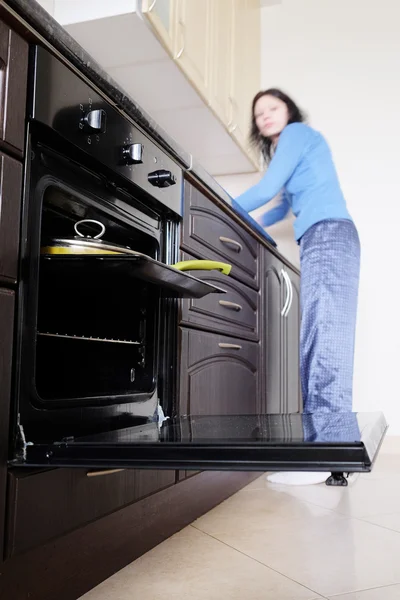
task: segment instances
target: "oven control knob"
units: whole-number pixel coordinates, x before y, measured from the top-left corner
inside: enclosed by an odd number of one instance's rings
[[[127,165],[139,164],[143,162],[143,145],[139,143],[134,143],[123,147],[122,150],[122,155],[124,163]]]
[[[148,174],[148,180],[153,186],[161,188],[171,186],[176,184],[176,178],[171,172],[167,170],[161,169],[162,170],[157,170],[153,172]]]
[[[85,132],[90,133],[105,133],[106,129],[107,113],[102,109],[95,109],[90,111],[83,117],[82,122]]]

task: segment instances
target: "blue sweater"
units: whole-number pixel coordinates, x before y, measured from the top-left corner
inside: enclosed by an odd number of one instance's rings
[[[279,138],[276,150],[267,170],[261,181],[236,199],[237,203],[244,209],[250,212],[270,201],[282,190],[282,196],[280,204],[263,215],[262,226],[267,227],[284,218],[291,207],[296,219],[294,226],[296,240],[300,240],[303,234],[315,223],[328,219],[351,219],[338,179],[328,144],[320,133],[302,123],[294,123],[286,126]]]

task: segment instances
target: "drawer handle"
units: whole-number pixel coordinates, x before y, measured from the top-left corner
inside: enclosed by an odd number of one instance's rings
[[[224,343],[219,343],[218,346],[222,349],[242,350],[242,346],[238,344]]]
[[[242,251],[243,250],[243,246],[240,243],[233,239],[227,237],[221,236],[220,235],[219,239],[222,243],[235,246],[236,250],[238,253]]]
[[[232,302],[223,300],[219,300],[219,304],[222,306],[236,311],[239,312],[242,310],[242,306],[239,304]]]
[[[106,469],[108,470],[89,471],[86,473],[87,477],[105,476],[124,471],[126,469]]]

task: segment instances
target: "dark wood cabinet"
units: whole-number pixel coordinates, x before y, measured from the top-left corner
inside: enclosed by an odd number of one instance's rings
[[[285,379],[285,363],[283,325],[281,313],[284,303],[282,280],[283,263],[271,253],[264,251],[262,292],[261,328],[262,332],[261,365],[261,371],[264,385],[263,410],[278,414],[281,410],[284,397]]]
[[[262,318],[262,348],[261,369],[263,380],[263,410],[273,413],[294,413],[301,411],[301,397],[299,363],[300,298],[300,277],[269,251],[265,249],[263,259]]]
[[[11,372],[12,362],[14,319],[14,315],[15,295],[13,291],[0,288],[0,563],[3,555],[4,524],[5,520],[6,486],[7,474],[8,434],[10,405]]]
[[[226,294],[211,294],[200,299],[191,299],[182,303],[181,320],[182,324],[223,333],[233,336],[254,341],[259,341],[259,305],[260,297],[259,293],[233,278],[214,271],[210,272],[199,271],[195,274],[203,280],[225,290]],[[194,258],[184,252],[181,260],[189,260]]]
[[[22,155],[24,147],[25,119],[27,88],[28,50],[28,43],[24,40],[4,23],[0,21],[0,144],[6,149],[15,149]]]
[[[289,279],[292,290],[292,294],[291,303],[287,315],[285,323],[286,330],[285,334],[286,350],[285,348],[286,364],[286,376],[285,380],[286,386],[286,393],[285,412],[289,413],[300,412],[302,408],[301,383],[300,376],[300,361],[299,350],[300,328],[301,315],[300,312],[300,278],[298,274],[291,270],[285,267],[287,275]]]
[[[20,227],[20,217],[22,197],[22,164],[6,155],[0,152],[0,278],[7,282],[16,283],[18,271],[19,235]]]
[[[238,280],[255,289],[259,289],[259,243],[239,225],[204,194],[186,180],[185,185],[184,214],[184,220],[182,241],[181,245],[182,249],[199,258],[205,258],[227,262],[232,265],[231,277]]]
[[[62,469],[36,471],[12,470],[9,474],[8,488],[9,520],[6,548],[6,556],[10,557],[37,546],[114,512],[149,495],[175,484],[176,472],[158,470],[146,471],[134,470],[91,472],[84,469]]]
[[[259,408],[260,393],[259,358],[260,352],[258,343],[241,340],[213,333],[191,330],[181,328],[180,398],[180,414],[200,415],[253,414],[258,412]]]

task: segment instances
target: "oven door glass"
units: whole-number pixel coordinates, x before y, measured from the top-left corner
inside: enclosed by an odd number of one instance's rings
[[[29,444],[29,439],[20,449],[20,453],[11,464],[22,466],[82,467],[103,469],[116,468],[255,471],[283,470],[347,472],[371,471],[388,426],[382,413],[340,413],[330,414],[319,414],[216,416],[190,416],[166,420],[162,423],[145,421],[123,429],[91,436],[66,439],[49,444]]]

